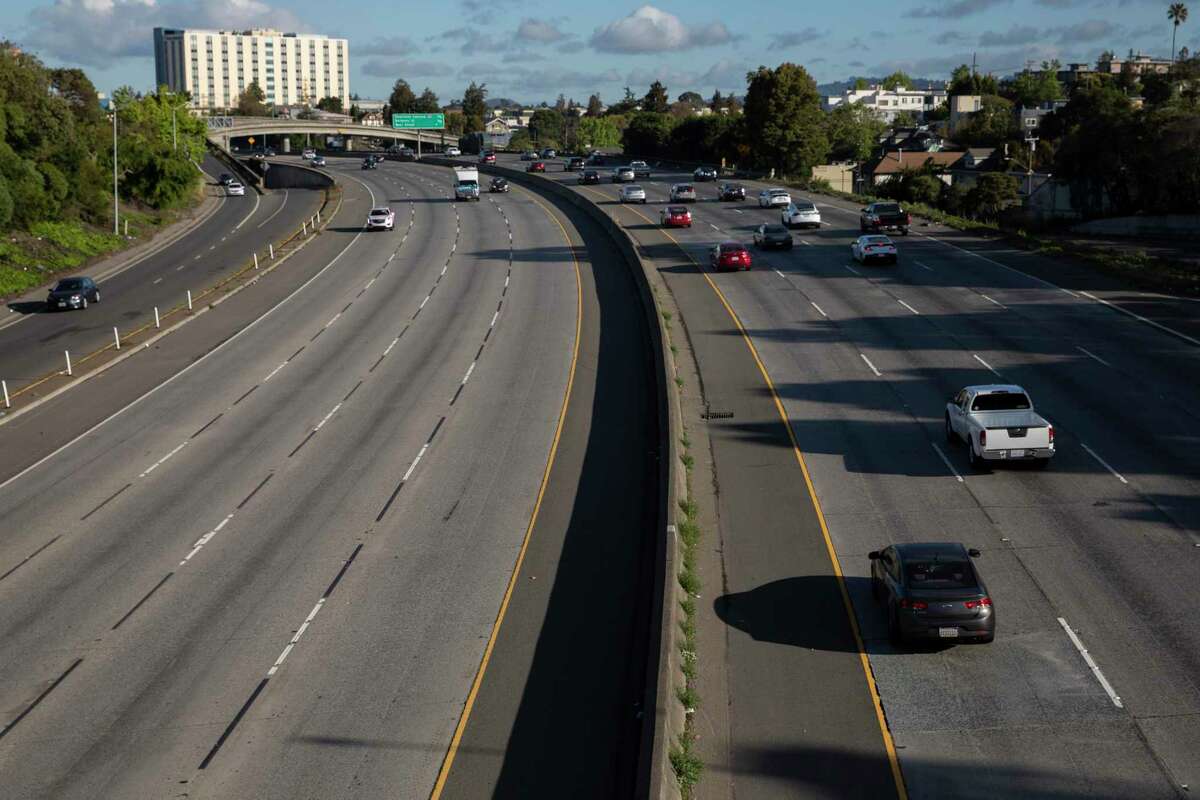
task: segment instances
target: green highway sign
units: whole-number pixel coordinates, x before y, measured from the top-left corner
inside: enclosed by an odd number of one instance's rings
[[[417,113],[401,114],[397,113],[392,115],[392,128],[397,129],[445,129],[445,115],[441,113]]]

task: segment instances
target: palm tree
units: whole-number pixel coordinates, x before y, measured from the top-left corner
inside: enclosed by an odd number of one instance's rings
[[[1180,24],[1186,22],[1188,14],[1187,6],[1181,2],[1177,2],[1170,5],[1167,13],[1168,19],[1173,22],[1172,43],[1172,63],[1176,58],[1175,43],[1177,30]]]

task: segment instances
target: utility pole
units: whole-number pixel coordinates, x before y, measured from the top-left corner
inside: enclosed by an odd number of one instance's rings
[[[114,101],[111,105],[112,106],[113,126],[113,176],[114,198],[114,235],[119,235],[119,210],[118,187],[117,143],[117,108]]]
[[[177,142],[176,108],[176,107],[173,103],[172,108],[172,120],[173,142],[173,148],[176,153],[178,149]]]

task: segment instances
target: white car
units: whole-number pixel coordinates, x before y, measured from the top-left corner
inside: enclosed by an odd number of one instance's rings
[[[245,188],[243,184],[235,180],[227,184],[226,188],[228,196],[244,196],[245,192]]]
[[[371,210],[368,216],[366,226],[368,230],[380,229],[389,230],[394,229],[395,212],[391,209],[387,207],[379,207]]]
[[[694,202],[698,199],[694,185],[693,184],[673,184],[670,190],[670,202]]]
[[[446,149],[445,154],[448,156],[455,157],[463,155],[460,148],[452,146]]]
[[[315,149],[309,148],[303,150],[302,155],[303,160],[310,160],[316,157],[316,153]]]
[[[612,171],[611,176],[612,183],[629,182],[633,182],[636,178],[634,170],[629,167],[618,167]]]
[[[626,185],[620,191],[619,199],[621,203],[634,202],[646,203],[646,193],[642,186],[635,185]]]
[[[809,227],[816,228],[821,227],[821,216],[819,211],[812,201],[804,200],[796,200],[789,204],[781,213],[781,221],[787,228],[805,228]]]
[[[648,164],[644,161],[639,160],[635,160],[630,163],[629,167],[633,170],[637,178],[649,178],[651,174],[651,170]]]
[[[758,196],[758,205],[763,208],[785,207],[791,204],[791,197],[787,190],[779,188],[765,189],[760,192]]]
[[[852,257],[859,263],[866,264],[872,261],[882,261],[894,264],[898,262],[898,251],[893,241],[885,235],[865,235],[860,237],[851,245]]]
[[[970,465],[979,469],[986,460],[1030,461],[1043,468],[1055,454],[1054,427],[1033,410],[1032,402],[1023,388],[1015,385],[988,384],[968,386],[959,391],[947,402],[944,421],[946,438],[950,443],[964,442],[968,445]]]

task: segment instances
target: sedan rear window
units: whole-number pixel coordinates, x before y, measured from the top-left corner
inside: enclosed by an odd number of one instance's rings
[[[811,203],[800,202],[795,204],[795,206],[798,211],[810,211],[815,210],[815,205]]]
[[[388,208],[376,208],[371,211],[371,215],[386,215],[390,212]]]
[[[770,196],[787,196],[789,193],[785,190],[770,190]]]
[[[694,191],[694,186],[687,184],[681,184],[676,186],[676,190],[682,192],[689,192]]]
[[[1027,410],[1031,408],[1031,404],[1027,395],[1023,393],[1005,392],[980,395],[975,398],[972,405],[972,411],[996,411]]]
[[[919,561],[906,563],[905,568],[909,586],[913,588],[943,589],[952,589],[971,588],[977,585],[971,566],[968,562],[960,560],[944,560]]]
[[[738,244],[724,244],[720,246],[722,254],[740,253],[745,251],[745,246]]]
[[[669,214],[674,215],[684,215],[688,213],[688,209],[684,207],[669,207],[667,210]]]
[[[787,234],[788,232],[784,226],[777,224],[769,224],[764,226],[764,232],[768,234]]]
[[[888,214],[895,213],[899,213],[900,209],[899,205],[895,203],[879,203],[874,206],[874,212]]]

